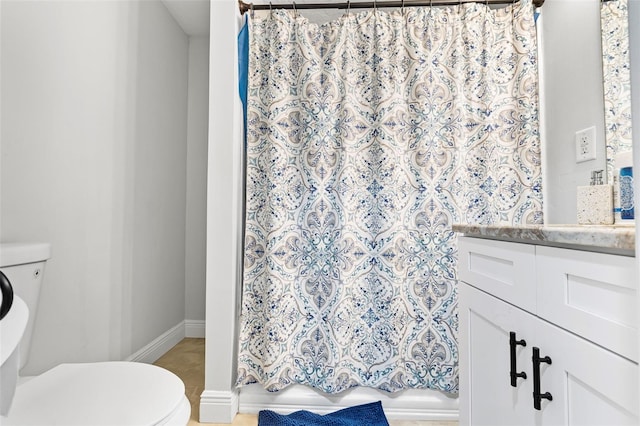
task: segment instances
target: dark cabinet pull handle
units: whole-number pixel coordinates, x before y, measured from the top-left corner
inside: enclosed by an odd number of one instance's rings
[[[519,345],[526,347],[526,342],[524,339],[516,340],[516,332],[510,332],[510,342],[509,340],[510,348],[510,378],[512,387],[517,387],[517,378],[527,379],[527,376],[525,372],[517,372],[516,357],[516,347]]]
[[[13,298],[14,294],[12,286],[8,278],[0,270],[0,288],[2,296],[2,301],[0,307],[0,320],[4,318],[8,313],[12,306],[13,302]]]
[[[541,358],[539,348],[533,346],[533,354],[532,358],[533,364],[533,368],[534,392],[533,390],[534,408],[537,410],[541,410],[541,399],[553,400],[551,393],[547,392],[546,391],[543,395],[540,390],[540,364],[543,363],[552,364],[552,359],[548,356]]]

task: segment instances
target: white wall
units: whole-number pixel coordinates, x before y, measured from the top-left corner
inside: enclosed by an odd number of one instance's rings
[[[238,31],[237,20],[238,8],[235,0],[213,0],[210,7],[210,33],[209,124],[207,200],[206,307],[206,348],[205,390],[201,396],[200,422],[230,423],[237,410],[238,402],[235,387],[236,329],[236,286],[239,281],[238,270],[238,248],[241,243],[238,232],[241,227],[240,203],[242,192],[239,179],[242,168],[241,156],[242,140],[240,131],[241,113],[238,108],[236,37]]]
[[[591,170],[606,170],[604,134],[604,116],[600,24],[600,0],[554,0],[545,2],[541,10],[542,14],[539,29],[541,60],[541,114],[543,150],[543,167],[546,178],[544,184],[545,223],[576,223],[576,186],[589,184]],[[577,164],[575,160],[575,132],[596,125],[597,149],[597,159]]]
[[[186,320],[194,322],[205,322],[205,302],[206,240],[207,162],[209,94],[209,41],[208,37],[190,37],[189,44],[189,78],[188,101],[187,175],[186,235],[185,262]]]
[[[133,4],[139,8],[137,59],[134,172],[133,263],[132,286],[132,350],[137,351],[158,336],[185,320],[185,260],[187,125],[188,38],[160,1],[137,1]]]
[[[123,359],[184,319],[186,139],[188,40],[160,2],[64,1],[2,1],[1,23],[1,87],[0,240],[5,241],[46,241],[53,244],[53,257],[47,264],[28,373],[34,374],[62,362]]]

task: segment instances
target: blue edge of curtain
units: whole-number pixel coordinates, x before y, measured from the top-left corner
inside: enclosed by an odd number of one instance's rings
[[[239,91],[240,98],[243,106],[243,133],[244,143],[246,147],[246,139],[247,101],[248,79],[249,51],[249,31],[248,18],[245,14],[245,19],[244,24],[238,35],[238,69]]]

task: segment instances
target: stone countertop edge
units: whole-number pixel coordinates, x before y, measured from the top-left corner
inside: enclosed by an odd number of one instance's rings
[[[570,248],[631,256],[635,256],[635,227],[631,225],[508,225],[480,225],[452,224],[453,231],[465,236],[542,245]]]

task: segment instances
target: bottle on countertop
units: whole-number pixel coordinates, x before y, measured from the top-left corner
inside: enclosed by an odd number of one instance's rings
[[[617,153],[616,158],[614,174],[614,217],[615,223],[629,223],[634,220],[634,207],[633,184],[633,170],[632,168],[633,160],[631,151]]]

